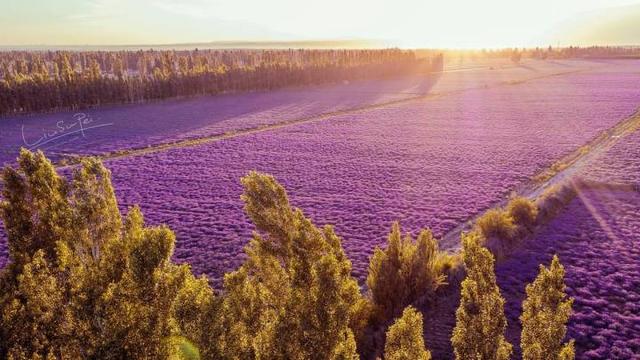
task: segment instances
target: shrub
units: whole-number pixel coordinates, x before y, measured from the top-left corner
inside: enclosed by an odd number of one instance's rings
[[[443,274],[444,265],[440,260],[440,254],[437,242],[429,230],[423,230],[414,242],[409,234],[402,238],[399,225],[396,221],[388,238],[388,244],[385,250],[376,248],[370,262],[367,283],[379,320],[391,319],[396,315],[407,305],[420,298],[431,298],[435,292],[444,282],[445,278]]]
[[[507,324],[504,312],[504,301],[497,285],[494,270],[494,259],[491,252],[481,246],[479,236],[472,234],[463,234],[462,238],[464,263],[466,268],[466,277],[461,286],[461,297],[460,304],[456,312],[456,324],[451,339],[456,359],[509,359],[513,347],[506,340],[504,334]]]
[[[423,333],[423,315],[410,306],[403,311],[402,316],[387,330],[384,352],[384,360],[427,360],[431,359],[431,354],[425,347]]]
[[[572,299],[567,299],[564,281],[564,269],[557,256],[554,256],[549,269],[540,264],[540,272],[534,282],[526,286],[527,297],[523,304],[523,312],[520,318],[522,325],[521,346],[524,360],[560,359],[572,359],[574,355],[573,346],[573,341],[562,344],[566,333],[566,326],[571,313]]]
[[[462,277],[464,274],[464,268],[461,253],[451,253],[443,251],[439,253],[436,259],[436,266],[437,272],[443,274],[446,278],[446,284],[458,283],[462,281]]]
[[[532,201],[524,197],[516,197],[510,200],[506,208],[507,213],[510,215],[516,225],[523,230],[531,231],[536,223],[538,212],[536,204]]]
[[[511,240],[516,233],[517,227],[513,219],[509,213],[501,209],[490,209],[477,219],[476,225],[482,235],[487,239],[496,238],[502,240]]]

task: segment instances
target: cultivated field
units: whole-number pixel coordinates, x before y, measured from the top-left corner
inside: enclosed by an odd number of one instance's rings
[[[519,67],[510,63],[495,61],[488,65],[461,65],[441,74],[421,78],[411,77],[377,80],[366,80],[314,87],[284,89],[275,91],[234,94],[157,102],[148,104],[120,106],[106,106],[102,108],[3,118],[0,124],[0,163],[13,162],[21,146],[43,149],[51,159],[59,159],[65,155],[95,154],[140,148],[161,144],[210,137],[287,122],[303,120],[324,114],[384,104],[427,95],[437,96],[472,89],[585,70],[602,64],[592,62],[574,61],[551,62],[529,61]],[[81,118],[91,118],[90,123],[85,125],[84,137],[77,125],[66,131],[59,132],[59,126],[71,127]],[[45,134],[51,135],[43,140]],[[78,113],[86,115],[78,117]]]
[[[640,280],[637,276],[640,272],[638,237],[640,230],[640,193],[616,190],[607,191],[586,189],[579,192],[579,196],[566,208],[564,212],[533,238],[528,240],[525,246],[496,267],[499,284],[507,301],[506,310],[510,326],[508,332],[515,343],[519,343],[520,328],[518,318],[521,310],[525,284],[531,282],[537,274],[539,264],[548,264],[554,254],[558,254],[566,269],[567,294],[574,298],[573,313],[568,326],[568,337],[575,339],[578,359],[601,359],[605,358],[630,359],[640,352]]]
[[[522,303],[525,297],[525,286],[537,277],[539,264],[548,264],[556,253],[565,267],[568,296],[574,297],[573,314],[568,325],[568,337],[576,340],[577,359],[634,359],[640,351],[640,305],[640,283],[637,275],[640,271],[638,237],[640,230],[640,206],[639,183],[640,156],[637,145],[640,138],[640,131],[636,130],[614,139],[614,145],[600,150],[587,162],[578,164],[569,181],[578,180],[578,194],[559,215],[497,264],[496,269],[498,283],[506,302],[505,309],[508,320],[507,337],[512,344],[520,344]],[[435,357],[449,357],[452,351],[449,338],[455,322],[455,310],[459,300],[459,289],[455,288],[426,312],[433,320],[431,324],[425,324],[425,335]]]
[[[547,186],[575,180],[577,196],[548,223],[542,225],[495,265],[498,284],[506,301],[507,338],[519,356],[520,324],[525,288],[537,276],[539,264],[548,264],[555,253],[565,267],[567,292],[574,300],[567,336],[576,340],[577,359],[632,359],[640,353],[640,247],[640,196],[639,61],[527,61],[520,65],[501,63],[462,66],[425,78],[404,77],[242,94],[232,94],[85,110],[82,116],[72,112],[13,117],[0,121],[1,162],[12,164],[21,146],[43,149],[67,175],[73,166],[64,163],[83,155],[99,155],[110,170],[121,210],[138,203],[150,224],[166,224],[177,234],[175,261],[189,263],[196,274],[206,274],[218,289],[224,274],[239,267],[253,228],[243,212],[241,177],[253,169],[274,175],[285,187],[292,202],[317,224],[333,224],[353,267],[353,274],[363,285],[374,246],[383,245],[393,221],[399,220],[403,230],[416,234],[423,228],[431,228],[443,249],[458,250],[460,229],[477,215],[517,193],[534,197]],[[461,293],[456,281],[433,302],[420,309],[425,313],[424,336],[434,358],[452,357],[451,334]],[[4,267],[7,256],[5,236],[1,233],[0,268]]]
[[[318,224],[333,223],[354,266],[354,275],[363,280],[373,247],[383,243],[392,221],[399,220],[405,230],[415,232],[429,226],[438,237],[507,196],[553,162],[634,113],[640,101],[636,62],[528,62],[521,66],[501,66],[465,69],[442,74],[439,80],[415,80],[373,81],[308,89],[172,101],[165,103],[108,108],[89,112],[94,118],[115,124],[87,132],[85,138],[58,145],[61,153],[89,154],[151,146],[148,150],[107,160],[122,208],[138,203],[151,223],[167,223],[177,234],[176,260],[190,262],[197,273],[206,273],[217,285],[223,273],[240,265],[242,249],[252,233],[241,208],[239,178],[254,168],[274,175],[289,191],[292,201]],[[153,145],[235,132],[236,136],[195,145],[188,143],[157,149]],[[8,134],[21,122],[54,121],[72,113],[10,119],[2,124]],[[244,133],[239,130],[297,120],[302,122]],[[2,142],[9,154],[20,145]],[[318,116],[336,111],[340,113]]]

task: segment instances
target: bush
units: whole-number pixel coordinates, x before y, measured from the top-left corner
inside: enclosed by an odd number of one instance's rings
[[[546,222],[558,215],[564,208],[577,194],[577,185],[573,182],[568,182],[548,188],[536,201],[538,210],[538,222]]]
[[[484,239],[485,245],[489,247],[495,252],[503,249],[506,245],[510,245],[512,241],[517,233],[517,227],[512,217],[505,211],[499,208],[497,209],[490,209],[477,219],[476,224],[477,231]]]
[[[434,293],[444,282],[443,268],[447,264],[441,259],[437,241],[428,230],[422,230],[415,243],[408,233],[403,240],[399,225],[396,221],[388,238],[388,244],[386,249],[376,248],[370,260],[367,284],[375,307],[378,320],[390,319],[397,315],[404,307],[420,298],[427,299],[433,297]]]
[[[462,255],[459,253],[451,253],[442,251],[438,255],[436,261],[436,266],[438,273],[442,274],[447,278],[446,281],[447,284],[457,283],[461,281],[464,274],[464,266],[462,259]]]
[[[523,230],[531,231],[536,224],[538,213],[538,209],[535,203],[524,197],[516,197],[511,199],[506,208],[506,210],[513,220],[516,225]]]
[[[423,328],[423,315],[411,307],[407,307],[403,312],[401,317],[387,330],[386,337],[384,355],[384,360],[427,360],[431,359],[431,354],[425,347],[424,343]]]
[[[538,209],[536,203],[524,197],[515,197],[509,201],[505,209],[500,208],[490,209],[477,219],[475,226],[475,232],[482,236],[484,240],[483,245],[487,247],[497,256],[502,256],[508,252],[516,243],[532,232],[538,221]]]

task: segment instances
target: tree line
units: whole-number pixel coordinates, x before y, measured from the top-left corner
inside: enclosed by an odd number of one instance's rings
[[[551,60],[568,59],[640,59],[640,46],[590,46],[586,47],[576,46],[557,47],[549,46],[547,47],[522,48],[481,49],[461,50],[443,50],[442,52],[431,50],[416,50],[417,56],[428,57],[434,57],[442,54],[448,59],[452,61],[460,59],[480,60],[495,59],[510,59],[515,62],[525,59]]]
[[[457,322],[451,339],[456,359],[508,359],[513,348],[505,339],[504,301],[496,284],[493,255],[484,245],[481,231],[462,235],[463,251],[460,257],[439,250],[436,239],[425,229],[416,239],[402,234],[398,223],[393,225],[385,249],[377,248],[371,259],[364,294],[351,274],[351,265],[342,248],[341,241],[331,226],[317,227],[300,210],[290,205],[285,189],[268,175],[252,172],[242,178],[244,209],[257,229],[245,249],[246,259],[239,269],[225,275],[222,291],[212,290],[206,277],[194,277],[188,265],[176,265],[171,260],[176,237],[167,226],[147,227],[139,207],[130,208],[124,217],[118,209],[108,170],[97,159],[86,159],[67,177],[61,177],[42,152],[21,151],[17,170],[7,166],[2,173],[4,185],[0,210],[8,238],[10,261],[0,275],[0,357],[12,359],[354,359],[369,354],[371,328],[386,328],[386,340],[381,355],[386,360],[430,359],[430,353],[424,344],[422,315],[412,305],[425,298],[434,298],[460,271],[465,278],[461,286],[462,298],[456,314]],[[573,359],[573,341],[564,342],[572,300],[566,297],[563,268],[556,256],[548,268],[541,266],[537,279],[527,287],[521,320],[523,325],[521,346],[524,359]]]
[[[75,109],[106,104],[133,103],[184,96],[209,95],[231,92],[268,90],[286,87],[336,82],[340,81],[439,71],[442,67],[442,55],[437,55],[427,58],[416,56],[415,52],[396,49],[372,50],[196,50],[190,51],[106,51],[84,52],[54,51],[29,52],[23,51],[0,52],[0,115],[67,109]]]

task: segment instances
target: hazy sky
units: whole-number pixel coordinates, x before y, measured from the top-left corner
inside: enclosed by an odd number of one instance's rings
[[[200,0],[0,0],[0,45],[157,44],[230,40],[373,39],[386,41],[388,45],[410,47],[490,47],[527,46],[574,42],[591,43],[640,43],[640,18],[633,18],[625,25],[611,16],[629,16],[629,11],[609,9],[627,5],[640,5],[640,0],[436,0]]]

